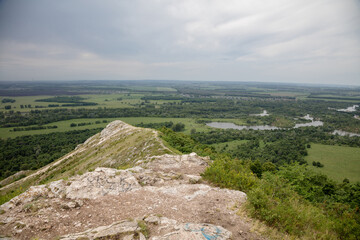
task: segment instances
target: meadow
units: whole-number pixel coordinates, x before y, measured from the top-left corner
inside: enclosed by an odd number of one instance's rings
[[[329,177],[337,181],[341,181],[345,178],[349,179],[352,182],[360,181],[360,148],[352,147],[331,145],[315,144],[311,144],[311,148],[308,151],[308,155],[305,159],[308,163],[310,168],[318,172],[325,174]],[[325,166],[322,168],[314,167],[312,164],[313,161],[322,163]]]
[[[88,106],[61,107],[61,105],[66,103],[49,102],[35,101],[38,100],[45,99],[53,97],[48,95],[36,96],[24,96],[8,97],[17,101],[13,103],[3,103],[0,101],[0,111],[9,111],[11,110],[24,112],[28,112],[32,110],[56,109],[60,108],[79,109],[77,108],[95,109],[100,107],[113,108],[131,108],[139,105],[146,102],[140,98],[146,96],[146,94],[140,93],[114,93],[112,94],[95,94],[81,95],[82,98],[86,98],[82,102],[90,102],[95,103],[98,105]],[[181,101],[175,100],[149,100],[150,104],[159,105],[166,103],[176,103]],[[59,107],[48,107],[49,104],[59,104]],[[31,108],[21,108],[21,105],[31,105]],[[10,106],[12,107],[9,110],[5,109],[5,106]],[[1,100],[6,97],[0,97]],[[34,107],[38,105],[38,108]]]
[[[0,138],[6,139],[7,138],[13,138],[19,136],[31,135],[36,134],[45,134],[55,132],[62,132],[74,130],[79,130],[99,128],[103,128],[112,121],[117,120],[121,120],[129,124],[134,125],[142,123],[156,123],[167,122],[171,121],[175,124],[177,123],[181,123],[185,124],[184,134],[190,134],[192,128],[198,131],[207,131],[211,129],[211,128],[199,123],[196,123],[196,120],[191,118],[173,118],[139,117],[121,117],[119,118],[91,118],[75,119],[55,122],[48,124],[43,125],[46,126],[52,126],[56,125],[59,128],[49,129],[45,129],[26,131],[10,131],[14,128],[0,128]],[[70,127],[71,123],[79,124],[80,123],[93,123],[90,125],[86,125],[82,126]],[[100,121],[100,123],[96,124],[96,121]],[[107,122],[103,122],[105,119]]]
[[[234,150],[240,145],[244,143],[248,142],[248,140],[233,140],[235,141],[231,141],[222,143],[211,144],[211,146],[213,146],[217,152],[226,151],[230,151]]]

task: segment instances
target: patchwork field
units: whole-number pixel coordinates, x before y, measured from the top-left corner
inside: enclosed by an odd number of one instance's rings
[[[185,129],[184,133],[190,134],[191,129],[195,129],[197,131],[206,131],[212,128],[206,126],[202,124],[196,123],[195,119],[189,118],[167,118],[145,117],[125,117],[123,118],[107,118],[75,119],[56,122],[44,125],[45,126],[52,126],[56,125],[59,128],[49,129],[45,129],[26,131],[10,131],[14,128],[0,128],[0,138],[6,139],[7,138],[13,138],[19,136],[29,135],[36,134],[45,134],[55,132],[61,132],[74,130],[78,130],[99,128],[103,128],[110,122],[116,120],[121,120],[129,124],[134,125],[142,123],[156,123],[167,122],[172,121],[174,124],[179,123],[185,123]],[[82,126],[70,127],[71,123],[79,124],[80,123],[91,123],[91,125],[86,125]],[[100,123],[96,124],[97,121],[100,121]],[[103,120],[108,121],[104,123]],[[30,125],[26,127],[31,127]]]
[[[79,97],[84,98],[83,102],[90,102],[95,103],[98,105],[88,106],[71,106],[61,107],[62,104],[67,104],[65,103],[35,101],[37,100],[46,99],[54,96],[42,95],[44,96],[29,96],[9,97],[5,97],[17,100],[13,103],[3,103],[0,101],[0,111],[9,111],[11,110],[25,112],[38,109],[40,110],[47,109],[65,108],[74,109],[80,108],[95,109],[100,107],[113,108],[130,108],[140,104],[146,101],[140,99],[145,96],[145,94],[137,93],[119,93],[115,94],[98,94],[82,95]],[[165,103],[169,103],[180,102],[179,100],[150,100],[149,102],[155,105],[160,105]],[[61,106],[58,107],[47,107],[51,104],[57,104]],[[31,105],[31,108],[21,108],[21,104],[25,106]],[[5,106],[11,106],[11,109],[5,109]],[[4,97],[0,97],[0,100]]]
[[[311,144],[311,148],[307,150],[309,154],[306,159],[311,169],[318,171],[327,175],[331,178],[337,181],[343,181],[344,178],[348,178],[352,182],[360,181],[360,148],[353,147],[339,146],[328,145],[318,144]],[[313,167],[312,163],[313,161],[322,163],[325,166],[322,168]]]

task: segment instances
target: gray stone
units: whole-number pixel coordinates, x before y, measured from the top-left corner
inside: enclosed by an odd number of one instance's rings
[[[133,234],[137,231],[138,227],[138,225],[136,221],[120,221],[122,222],[117,222],[107,226],[103,226],[92,229],[86,230],[88,231],[72,234],[71,234],[60,237],[60,239],[65,240],[74,240],[82,238],[87,238],[91,240],[100,238],[105,238],[118,235],[121,234],[127,235],[127,239],[133,239]]]
[[[206,224],[186,223],[179,226],[174,226],[175,231],[170,232],[165,234],[161,236],[155,236],[149,239],[153,240],[176,240],[180,239],[185,240],[200,240],[209,239],[224,240],[228,240],[232,238],[232,233],[225,229],[220,226],[216,226],[211,224]]]
[[[72,180],[71,184],[66,189],[66,197],[72,199],[94,199],[102,196],[109,195],[119,195],[122,193],[139,189],[142,188],[134,176],[130,171],[123,170],[119,170],[108,168],[97,168],[95,171],[87,173]]]
[[[156,216],[150,216],[144,219],[144,221],[148,223],[154,224],[158,225],[156,224],[159,224],[160,220],[160,218]]]

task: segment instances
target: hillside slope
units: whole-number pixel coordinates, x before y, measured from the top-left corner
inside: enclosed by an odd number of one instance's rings
[[[173,152],[164,146],[162,142],[157,136],[157,132],[151,129],[139,128],[129,125],[119,120],[109,124],[99,133],[91,137],[85,142],[81,144],[73,151],[56,161],[40,169],[34,173],[21,180],[0,188],[0,195],[4,195],[12,191],[17,191],[21,187],[24,191],[30,186],[44,183],[73,176],[77,174],[82,174],[97,167],[109,167],[116,168],[133,166],[138,160],[142,160],[154,155],[159,155]]]
[[[198,156],[194,153],[186,155],[175,155],[161,143],[155,131],[148,129],[136,128],[119,121],[115,121],[107,126],[102,132],[90,138],[75,150],[56,162],[42,169],[35,175],[8,186],[9,189],[24,183],[37,183],[45,180],[49,183],[31,187],[26,191],[1,206],[0,225],[0,233],[15,239],[64,239],[68,240],[91,239],[167,239],[171,240],[180,239],[198,240],[203,239],[264,239],[249,230],[253,227],[236,213],[246,200],[246,194],[239,191],[216,188],[203,183],[200,175],[208,165],[210,159]],[[125,171],[116,167],[129,166]]]

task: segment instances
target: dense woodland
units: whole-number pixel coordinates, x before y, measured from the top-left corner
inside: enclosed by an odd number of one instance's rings
[[[31,135],[4,140],[0,138],[0,179],[3,179],[21,170],[35,170],[59,158],[74,149],[79,144],[84,142],[88,138],[100,131],[102,129],[94,129],[90,130],[76,130],[72,131],[38,135]]]

